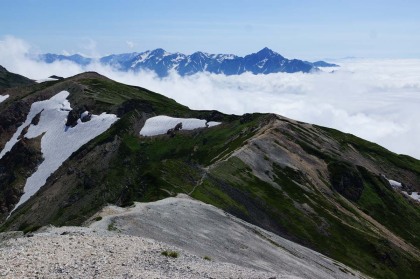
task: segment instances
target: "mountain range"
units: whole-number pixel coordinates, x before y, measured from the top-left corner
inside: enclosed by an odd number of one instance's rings
[[[143,88],[119,83],[93,72],[86,72],[72,77],[27,84],[26,80],[0,91],[0,225],[0,247],[1,261],[15,262],[16,250],[12,241],[2,245],[2,239],[14,234],[30,236],[37,231],[33,241],[22,240],[27,246],[46,238],[41,246],[51,243],[45,251],[59,251],[55,248],[61,236],[70,250],[83,245],[83,262],[100,261],[92,247],[85,247],[83,238],[104,230],[121,240],[132,254],[129,242],[140,243],[140,237],[166,242],[171,251],[153,250],[153,256],[145,260],[152,264],[155,256],[159,263],[165,255],[172,255],[168,263],[176,265],[178,250],[180,267],[185,268],[192,256],[212,258],[215,262],[224,262],[283,276],[297,278],[415,278],[420,272],[420,205],[418,200],[420,188],[420,161],[408,156],[395,154],[376,144],[336,130],[298,121],[274,114],[259,114],[229,115],[216,111],[196,111],[159,94]],[[94,229],[85,235],[66,226],[87,226]],[[96,235],[97,242],[117,241]],[[105,256],[115,261],[113,253],[122,251],[116,248]],[[46,226],[62,227],[58,233]],[[136,264],[136,259],[129,259],[129,265]],[[70,268],[66,264],[61,271]]]
[[[142,70],[153,71],[160,77],[166,77],[172,70],[182,76],[191,75],[202,72],[229,75],[238,75],[246,72],[250,72],[254,74],[266,74],[282,72],[291,73],[300,72],[307,73],[319,71],[319,67],[336,67],[339,65],[327,63],[323,61],[311,62],[294,59],[288,59],[268,48],[265,48],[257,52],[242,57],[231,54],[210,54],[202,52],[196,52],[190,55],[186,55],[181,53],[170,53],[160,48],[154,50],[137,53],[114,54],[96,59],[85,57],[77,54],[68,56],[48,53],[39,56],[38,59],[47,63],[52,63],[56,61],[70,61],[80,65],[85,66],[93,62],[98,62],[104,65],[109,65],[123,71],[138,71]]]

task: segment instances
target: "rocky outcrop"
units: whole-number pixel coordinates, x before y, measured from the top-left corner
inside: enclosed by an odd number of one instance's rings
[[[6,153],[4,157],[0,159],[0,221],[3,220],[18,202],[22,194],[26,179],[35,171],[37,167],[43,160],[40,144],[40,138],[31,139],[21,138],[15,145],[10,152]]]
[[[358,201],[362,194],[364,187],[362,178],[360,174],[356,168],[352,165],[341,162],[333,162],[328,165],[328,169],[330,173],[330,179],[332,187],[343,196],[352,201]]]
[[[4,110],[0,114],[0,151],[19,126],[25,121],[26,117],[29,112],[31,105],[32,104],[24,100],[21,100],[14,102]]]

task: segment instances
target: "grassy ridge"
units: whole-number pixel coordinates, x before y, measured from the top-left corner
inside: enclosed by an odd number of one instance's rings
[[[378,234],[367,221],[361,218],[359,208],[395,233],[419,248],[418,238],[420,211],[397,193],[387,187],[380,177],[359,166],[340,164],[340,168],[333,168],[339,180],[342,172],[354,174],[363,180],[363,190],[361,196],[351,201],[345,199],[335,191],[333,195],[327,195],[319,190],[304,174],[291,168],[273,165],[273,178],[278,187],[263,181],[254,174],[252,169],[237,157],[229,157],[233,152],[247,143],[272,116],[257,114],[241,116],[230,116],[210,111],[192,111],[170,99],[142,88],[124,85],[106,79],[88,78],[77,80],[77,90],[71,90],[70,101],[73,107],[81,110],[87,107],[94,113],[109,112],[118,114],[120,118],[110,129],[85,145],[72,155],[52,177],[36,196],[22,207],[3,225],[3,229],[15,227],[26,230],[50,223],[57,225],[77,225],[82,223],[108,202],[126,207],[136,201],[153,201],[180,193],[190,194],[195,198],[223,209],[243,219],[312,248],[372,276],[383,278],[409,278],[420,273],[419,262]],[[166,135],[151,138],[139,137],[134,131],[146,117],[163,114],[179,117],[193,117],[224,122],[219,126],[191,131],[181,131],[173,137]],[[420,175],[420,162],[411,158],[394,154],[379,146],[331,129],[315,127],[339,143],[344,151],[350,144],[366,156],[370,156],[392,168],[400,168]],[[341,163],[340,153],[319,151],[312,143],[319,140],[310,130],[297,126],[282,134],[302,148],[302,151],[330,164]],[[349,215],[337,209],[337,204],[346,209]],[[330,186],[330,182],[325,177],[325,184]],[[36,211],[45,211],[36,215]]]

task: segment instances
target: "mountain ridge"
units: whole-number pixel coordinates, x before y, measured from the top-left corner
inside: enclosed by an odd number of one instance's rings
[[[10,161],[5,161],[6,156],[0,159],[0,189],[1,229],[30,231],[45,225],[80,225],[93,216],[108,203],[129,207],[134,201],[147,202],[159,200],[182,193],[223,210],[245,221],[305,246],[372,276],[409,278],[419,272],[420,245],[417,233],[420,229],[420,208],[418,202],[402,193],[420,191],[420,161],[407,156],[397,155],[375,144],[336,130],[300,122],[273,114],[228,115],[215,111],[194,111],[163,96],[142,88],[121,84],[94,73],[86,73],[62,80],[49,81],[23,88],[5,90],[10,96],[7,102],[0,103],[1,149],[25,120],[33,103],[47,100],[64,90],[69,92],[67,99],[73,109],[67,113],[71,123],[83,126],[82,116],[87,111],[95,115],[105,113],[117,115],[118,119],[108,130],[83,145],[49,176],[44,186],[26,202],[16,209],[5,222],[6,217],[22,193],[23,182],[33,173],[40,158],[39,154],[42,137],[27,139],[24,129],[17,146],[9,152]],[[180,118],[193,118],[222,123],[216,126],[189,130],[181,129],[153,137],[139,136],[148,119],[162,115]],[[24,164],[25,169],[12,174],[4,167],[23,157],[33,164]],[[400,182],[400,186],[394,187],[389,180]],[[34,117],[31,126],[39,125]]]
[[[5,68],[0,65],[0,92],[3,90],[7,88],[11,88],[20,86],[25,85],[29,85],[34,84],[34,81],[21,75],[10,72]]]
[[[47,63],[52,63],[56,61],[71,61],[82,66],[85,66],[96,61],[104,65],[112,66],[123,71],[138,71],[142,70],[153,71],[160,77],[166,77],[172,70],[182,76],[186,76],[202,72],[207,72],[216,74],[237,75],[247,72],[255,74],[266,74],[282,72],[290,73],[301,72],[307,73],[319,71],[319,67],[335,67],[339,66],[322,61],[318,61],[313,63],[296,59],[288,59],[266,47],[257,52],[242,57],[231,54],[211,54],[199,51],[195,52],[190,55],[186,55],[178,52],[174,53],[170,53],[161,48],[138,53],[138,52],[118,54],[113,54],[96,59],[88,58],[77,54],[69,56],[48,53],[39,56],[38,59]]]

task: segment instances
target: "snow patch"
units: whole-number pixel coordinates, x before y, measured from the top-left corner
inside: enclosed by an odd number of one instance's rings
[[[50,81],[56,81],[59,79],[53,78],[44,78],[46,79],[40,79],[35,81],[38,83],[40,83]]]
[[[178,63],[184,59],[185,59],[185,56],[179,53],[176,53],[177,55],[175,58],[171,59],[171,62],[176,63]]]
[[[139,57],[131,66],[131,68],[133,68],[138,64],[143,62],[147,59],[149,58],[150,52],[151,51],[148,51],[141,53]]]
[[[30,125],[28,131],[24,136],[27,138],[34,138],[42,135],[41,142],[41,151],[45,160],[39,165],[37,170],[28,178],[24,187],[24,193],[15,207],[12,212],[20,205],[26,201],[33,195],[43,186],[50,175],[59,168],[66,159],[83,145],[92,139],[104,132],[118,119],[116,115],[103,113],[100,115],[93,115],[89,122],[84,122],[79,121],[75,127],[69,127],[65,125],[69,112],[71,109],[69,101],[66,99],[70,92],[62,91],[48,100],[33,103],[30,111],[25,122],[18,129],[6,146],[0,155],[0,158],[16,144],[19,136],[24,128]],[[36,125],[30,124],[33,118],[41,112],[39,123]]]
[[[395,188],[401,188],[402,186],[403,185],[399,182],[394,180],[388,180],[391,186]]]
[[[65,91],[62,91],[48,100],[34,102],[31,107],[30,111],[24,123],[17,129],[15,133],[12,137],[6,144],[4,148],[0,153],[0,159],[9,151],[13,148],[14,145],[18,142],[18,138],[20,135],[23,129],[29,125],[34,117],[43,110],[49,111],[50,110],[59,109],[65,111],[69,111],[71,110],[70,103],[66,99],[69,93]],[[67,116],[68,112],[66,112]]]
[[[141,129],[140,134],[142,136],[154,136],[159,135],[166,134],[169,129],[173,129],[177,124],[182,123],[182,129],[187,130],[194,130],[192,129],[211,127],[221,124],[221,122],[208,122],[204,120],[192,118],[177,118],[161,115],[163,116],[158,116],[147,119],[143,128]]]
[[[419,192],[413,192],[410,194],[409,195],[406,191],[402,191],[402,193],[413,199],[417,201],[420,201],[420,196]]]
[[[418,201],[420,201],[420,196],[419,192],[412,192],[410,196],[409,194],[410,197]]]
[[[6,100],[9,96],[10,95],[0,95],[0,103]]]

